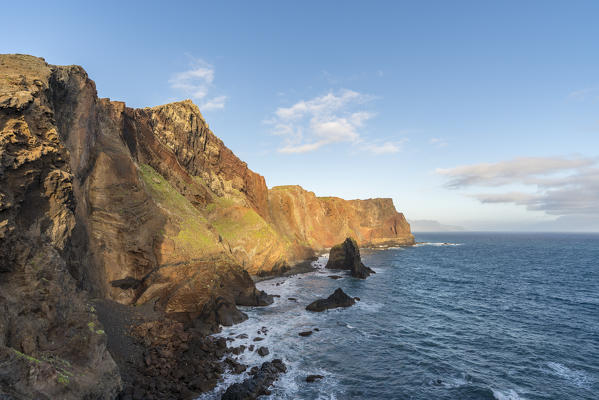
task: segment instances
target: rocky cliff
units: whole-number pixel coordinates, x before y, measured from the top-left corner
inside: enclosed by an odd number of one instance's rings
[[[210,130],[198,108],[190,100],[151,108],[131,109],[123,103],[98,98],[94,84],[80,66],[49,66],[43,59],[24,55],[0,55],[0,310],[0,387],[31,396],[111,398],[121,387],[118,369],[107,349],[104,331],[89,298],[105,299],[125,305],[154,304],[153,309],[186,323],[194,321],[229,324],[245,318],[234,305],[267,305],[267,297],[255,289],[249,274],[276,272],[352,235],[363,246],[400,245],[414,242],[408,224],[389,199],[353,200],[319,198],[297,186],[268,188],[263,177],[250,170]],[[24,376],[7,373],[22,368]],[[28,367],[40,369],[33,376]]]

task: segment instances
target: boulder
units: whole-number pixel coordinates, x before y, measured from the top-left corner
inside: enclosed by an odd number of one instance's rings
[[[225,360],[226,365],[229,367],[234,374],[240,374],[246,370],[248,366],[244,364],[240,363],[233,359],[229,357],[228,356]]]
[[[315,381],[323,378],[325,376],[319,375],[310,375],[306,377],[306,382],[311,383]]]
[[[252,368],[251,375],[249,378],[240,383],[236,383],[228,387],[227,389],[220,399],[225,400],[252,400],[257,399],[259,396],[271,394],[268,389],[281,373],[286,372],[286,366],[280,359],[276,359],[271,362],[267,362],[263,363],[259,370],[255,370],[256,367]]]
[[[341,307],[347,307],[351,306],[355,304],[355,300],[351,297],[344,293],[342,289],[338,287],[333,294],[326,299],[319,299],[313,302],[306,307],[306,310],[310,311],[319,312],[323,311],[327,309],[331,309]]]
[[[269,349],[263,346],[257,349],[259,350],[255,351],[262,357],[264,357],[268,355],[269,353]]]
[[[359,248],[356,241],[351,238],[347,238],[344,242],[331,248],[328,261],[326,265],[326,269],[336,269],[349,270],[351,275],[352,276],[357,278],[364,279],[374,272],[373,270],[363,264],[361,260]]]

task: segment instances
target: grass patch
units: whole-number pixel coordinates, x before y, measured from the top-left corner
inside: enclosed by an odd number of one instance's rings
[[[143,163],[140,167],[141,177],[145,183],[150,195],[160,207],[166,210],[169,215],[171,222],[174,222],[179,228],[178,234],[168,237],[174,241],[176,250],[187,255],[192,255],[196,256],[210,250],[215,250],[217,245],[218,241],[214,234],[208,228],[208,222],[204,216],[182,195],[167,181],[150,166]],[[165,231],[157,232],[163,236],[168,234]]]
[[[277,235],[273,228],[265,222],[263,218],[252,209],[246,209],[241,209],[243,214],[238,218],[232,218],[227,216],[216,219],[213,223],[213,225],[221,236],[231,243],[244,242],[256,242],[256,247],[264,241],[273,242],[277,241]]]
[[[31,363],[33,363],[38,364],[42,361],[33,357],[18,351],[19,350],[13,349],[12,350],[18,357],[27,361]]]
[[[93,333],[102,335],[105,334],[105,331],[100,329],[96,330],[96,324],[93,322],[89,322],[87,325],[89,330]]]
[[[57,382],[64,385],[68,385],[70,380],[69,376],[59,371],[57,371]]]

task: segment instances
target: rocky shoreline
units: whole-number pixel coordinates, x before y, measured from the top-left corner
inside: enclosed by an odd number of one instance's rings
[[[211,388],[228,367],[241,368],[222,360],[229,350],[207,335],[248,318],[239,307],[268,305],[273,299],[256,289],[254,280],[310,270],[309,262],[296,264],[352,235],[362,247],[409,244],[415,241],[404,215],[396,210],[391,198],[348,200],[335,197],[320,197],[296,185],[268,188],[265,178],[251,170],[210,129],[198,107],[189,100],[148,108],[130,108],[123,102],[98,97],[95,84],[81,66],[51,66],[42,58],[19,54],[0,54],[0,397],[45,399],[186,398]]]
[[[240,381],[236,381],[222,390],[222,399],[254,399],[253,394],[257,393],[268,394],[270,385],[276,381],[278,374],[286,374],[286,368],[273,368],[265,361],[260,368],[257,364],[251,368],[241,363],[243,369],[228,368],[228,373],[231,377],[246,372],[247,379]],[[230,334],[218,333],[213,336],[219,340],[225,339],[230,344],[236,343],[242,340],[250,341],[250,346],[243,344],[231,347],[232,354],[225,359],[225,364],[229,359],[229,365],[238,365],[242,362],[238,356],[254,352],[259,354],[260,344],[268,337],[271,327],[263,326],[256,331],[235,329],[237,325],[229,328]],[[256,280],[264,285],[269,284],[276,288],[283,285],[291,278],[300,279],[306,274],[317,273],[320,279],[327,279],[326,270],[331,252],[321,252],[319,257],[306,262],[299,268],[277,276],[259,277]],[[349,297],[339,288],[326,300],[316,300],[311,304],[306,305],[306,312],[315,311],[324,311],[328,308],[345,307],[351,306],[361,299]],[[320,331],[319,327],[314,327],[309,330],[297,332],[297,336],[306,338]],[[358,249],[350,248],[351,260],[356,262],[363,267]],[[268,379],[256,379],[255,374],[258,368],[271,372]],[[324,377],[318,374],[309,374],[302,378],[310,384]],[[284,367],[285,361],[283,355],[274,353],[272,362],[280,362]],[[212,391],[212,397],[202,397],[202,399],[218,399],[221,394]],[[343,277],[352,278],[361,278],[352,276],[352,270],[347,268],[347,274]],[[284,299],[275,299],[275,301],[289,301],[296,302],[295,297]],[[318,306],[312,307],[317,302]],[[322,301],[322,307],[318,307]]]

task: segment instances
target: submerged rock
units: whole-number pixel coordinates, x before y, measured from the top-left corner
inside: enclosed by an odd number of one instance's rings
[[[264,357],[268,355],[269,353],[269,349],[263,346],[257,349],[259,350],[255,351],[262,357]]]
[[[286,366],[280,359],[276,359],[271,362],[264,362],[258,371],[252,367],[252,376],[240,383],[236,383],[230,386],[221,397],[222,400],[252,400],[257,399],[259,396],[271,394],[268,389],[281,373],[286,372]]]
[[[308,375],[306,378],[306,382],[311,383],[315,381],[323,378],[325,376],[319,375]]]
[[[363,264],[361,260],[359,248],[357,242],[351,238],[347,238],[344,242],[331,248],[328,261],[326,265],[326,269],[341,269],[350,271],[351,276],[364,279],[374,272],[373,270]]]
[[[306,310],[310,311],[319,312],[329,309],[341,307],[347,307],[351,306],[355,304],[355,300],[351,297],[344,293],[342,289],[338,287],[333,294],[326,299],[319,299],[313,302],[306,307]]]

